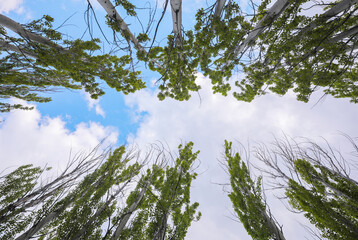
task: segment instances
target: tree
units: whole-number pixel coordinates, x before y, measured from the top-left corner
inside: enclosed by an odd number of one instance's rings
[[[275,220],[262,196],[261,182],[262,178],[260,176],[256,183],[252,180],[249,170],[238,153],[232,154],[232,143],[225,141],[225,162],[227,163],[228,171],[230,178],[231,190],[229,197],[233,205],[233,207],[239,219],[252,239],[263,240],[274,239],[281,240],[285,240],[282,230],[278,225],[277,221]]]
[[[102,161],[105,156],[105,153],[97,154],[98,146],[86,156],[78,155],[69,163],[64,171],[57,177],[54,180],[46,182],[41,182],[41,186],[37,184],[38,180],[44,172],[50,170],[51,168],[42,169],[38,167],[33,167],[33,165],[25,165],[20,167],[14,171],[2,177],[2,181],[0,187],[1,196],[0,205],[0,224],[4,226],[11,226],[17,228],[16,225],[20,223],[18,220],[25,216],[23,213],[35,207],[53,197],[59,190],[68,188],[76,184],[81,176],[87,173],[97,166],[98,162]],[[0,229],[5,232],[3,228]]]
[[[214,93],[228,94],[233,86],[233,72],[242,71],[245,78],[234,83],[238,90],[233,93],[238,100],[249,101],[270,91],[284,96],[291,88],[297,95],[297,99],[307,102],[311,94],[319,88],[323,88],[324,92],[338,98],[347,98],[354,102],[358,102],[356,63],[357,51],[356,42],[358,31],[356,25],[358,0],[314,1],[265,0],[257,7],[253,2],[251,10],[242,9],[235,1],[217,0],[205,9],[198,9],[194,29],[185,30],[182,21],[182,8],[184,3],[180,0],[165,0],[163,11],[158,20],[154,31],[150,31],[156,15],[150,11],[146,30],[130,29],[132,20],[138,21],[137,11],[141,9],[128,0],[97,0],[107,13],[106,22],[113,32],[114,40],[110,44],[113,52],[106,54],[99,54],[99,40],[95,38],[85,41],[77,39],[73,41],[63,40],[61,34],[53,29],[51,23],[53,19],[48,16],[26,25],[21,25],[2,15],[0,17],[1,33],[0,46],[4,55],[0,66],[2,70],[0,95],[3,100],[13,96],[22,99],[43,102],[51,99],[39,96],[38,92],[50,90],[54,87],[83,88],[95,98],[105,93],[99,86],[97,78],[104,80],[111,87],[126,94],[145,87],[140,75],[139,67],[148,67],[151,71],[159,73],[158,85],[159,91],[158,96],[160,100],[170,97],[179,100],[188,100],[193,92],[199,91],[200,87],[196,81],[196,73],[200,71],[211,79]],[[158,29],[169,5],[171,9],[172,19],[172,29],[167,36],[166,44],[157,42]],[[21,106],[2,102],[2,111],[9,111],[14,108],[25,108]],[[5,28],[18,33],[19,39],[6,32]],[[88,0],[89,10],[95,13]],[[119,7],[125,10],[119,12]]]
[[[27,25],[22,25],[3,15],[0,15],[0,50],[2,54],[0,61],[0,76],[1,80],[0,89],[0,98],[3,99],[14,97],[28,101],[47,102],[51,100],[49,97],[43,97],[38,95],[39,92],[44,92],[54,90],[59,87],[63,87],[71,89],[83,89],[90,94],[92,98],[97,98],[105,93],[100,87],[96,78],[100,78],[104,81],[111,87],[126,94],[145,87],[145,85],[138,77],[140,71],[133,71],[128,68],[130,60],[127,54],[120,57],[108,54],[98,54],[99,46],[99,39],[93,39],[89,41],[85,41],[78,39],[72,41],[63,39],[62,34],[52,28],[53,17],[45,16],[39,20],[33,21]],[[3,100],[0,104],[0,112],[7,112],[14,108],[29,109],[19,104],[11,104]],[[6,30],[10,30],[18,35],[18,37],[13,37],[14,34],[9,34]]]
[[[160,73],[162,81],[159,86],[159,98],[172,97],[182,101],[190,98],[190,91],[197,91],[201,88],[195,82],[195,73],[200,70],[211,79],[214,92],[219,92],[225,95],[232,89],[229,82],[235,67],[242,69],[246,76],[242,81],[236,81],[235,85],[241,90],[233,94],[238,100],[251,101],[257,96],[266,93],[266,89],[283,96],[290,88],[296,92],[298,100],[307,101],[312,92],[320,87],[324,88],[325,93],[338,97],[348,98],[353,102],[357,102],[356,57],[356,39],[357,29],[355,25],[357,18],[357,0],[348,0],[319,2],[303,0],[299,1],[278,0],[272,3],[268,0],[264,1],[257,7],[253,4],[252,12],[244,12],[238,4],[233,1],[218,0],[206,9],[199,9],[196,18],[197,22],[194,30],[181,31],[181,1],[170,1],[173,21],[173,34],[168,36],[167,46],[150,47],[148,51],[134,35],[114,7],[119,6],[126,8],[120,1],[115,1],[115,6],[109,1],[99,1],[107,11],[112,29],[121,33],[127,41],[132,43],[137,51],[138,60],[146,61],[151,69]],[[305,8],[317,12],[313,17]],[[170,0],[166,0],[164,7],[166,9]]]
[[[238,100],[251,101],[257,96],[265,94],[268,90],[283,96],[290,88],[296,92],[298,100],[307,101],[312,92],[321,87],[323,88],[325,93],[340,98],[348,98],[353,102],[357,102],[356,49],[356,41],[357,29],[355,23],[357,19],[357,1],[350,0],[334,1],[299,1],[277,0],[270,5],[270,1],[264,1],[253,11],[250,19],[245,16],[239,6],[235,3],[231,2],[226,5],[224,17],[220,19],[216,17],[209,11],[199,10],[197,17],[196,33],[198,44],[205,44],[209,47],[204,50],[206,54],[202,55],[201,66],[205,74],[210,76],[214,85],[214,91],[226,94],[231,88],[228,81],[235,66],[240,65],[245,75],[244,80],[236,81],[235,85],[241,90],[233,94]],[[203,40],[202,36],[213,29],[212,26],[216,26],[215,31]],[[314,16],[305,9],[316,12]]]
[[[138,161],[139,153],[134,151],[127,152],[123,146],[110,153],[105,161],[90,159],[82,160],[73,171],[74,182],[63,180],[66,173],[46,185],[52,184],[53,191],[49,191],[38,182],[42,169],[27,166],[23,166],[2,178],[4,180],[0,183],[2,218],[0,239],[28,239],[32,238],[47,239],[148,239],[149,235],[153,239],[184,239],[188,228],[193,220],[199,218],[200,214],[195,218],[198,203],[190,204],[190,188],[191,182],[197,174],[191,170],[198,153],[192,152],[193,143],[183,146],[179,145],[179,154],[173,167],[168,166],[170,158],[164,149],[154,148],[146,155],[144,160]],[[30,206],[25,204],[10,208],[7,206],[14,206],[19,201],[35,194],[48,197],[43,198]],[[64,182],[55,188],[53,182]],[[13,187],[14,191],[7,191]]]
[[[323,238],[330,239],[357,239],[358,235],[357,229],[358,229],[358,182],[350,177],[350,170],[356,169],[356,164],[344,158],[344,155],[333,149],[327,142],[327,149],[311,141],[299,142],[286,138],[283,140],[276,140],[270,148],[265,145],[256,146],[253,151],[257,159],[265,164],[265,167],[258,167],[260,171],[272,179],[268,182],[274,189],[283,189],[290,205],[293,211],[303,212],[305,217],[320,231]],[[234,174],[242,186],[253,185],[249,178],[240,178],[243,174],[239,172],[230,172],[230,175]],[[356,157],[358,148],[355,140],[348,137],[347,138],[353,147],[354,155]],[[235,168],[244,169],[240,171],[247,173],[247,169],[237,163]],[[250,223],[248,227],[255,227],[254,223]]]

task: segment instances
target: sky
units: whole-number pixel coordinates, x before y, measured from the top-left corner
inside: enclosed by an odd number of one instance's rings
[[[239,102],[230,95],[226,97],[212,94],[210,81],[199,72],[196,79],[202,87],[199,93],[193,93],[190,101],[180,102],[170,99],[159,101],[156,96],[157,92],[153,84],[158,76],[144,69],[143,76],[149,88],[125,96],[105,87],[107,93],[98,100],[93,100],[83,91],[63,90],[49,94],[54,101],[45,104],[23,103],[34,106],[34,110],[28,111],[15,110],[9,113],[0,114],[0,171],[12,169],[24,164],[30,163],[41,166],[47,165],[59,169],[63,168],[72,154],[93,149],[101,141],[105,139],[104,146],[115,147],[124,144],[136,144],[145,150],[151,143],[162,142],[174,152],[180,143],[194,141],[194,148],[200,151],[199,158],[198,179],[192,184],[192,201],[198,201],[200,205],[199,209],[202,213],[202,220],[193,223],[188,232],[187,239],[192,240],[199,239],[214,240],[218,239],[237,240],[250,239],[240,222],[235,219],[225,184],[229,183],[229,177],[221,165],[224,140],[232,140],[237,147],[239,142],[251,146],[258,142],[269,144],[277,136],[307,137],[317,141],[322,141],[322,137],[328,140],[336,148],[345,150],[345,142],[340,133],[346,133],[353,137],[358,136],[358,107],[345,99],[337,99],[327,96],[321,100],[322,92],[316,92],[308,103],[298,102],[291,91],[283,97],[272,94],[263,95],[250,103]],[[60,29],[63,33],[73,37],[80,37],[86,27],[84,14],[87,8],[86,0],[0,0],[0,12],[21,23],[25,23],[47,14],[55,18],[55,28],[67,20]],[[271,210],[283,227],[284,233],[287,239],[302,239],[309,235],[299,223],[307,223],[302,216],[289,213],[281,202],[272,196],[272,192],[266,192]],[[193,24],[194,9],[205,5],[205,1],[191,1],[183,0],[183,11],[186,27]],[[104,12],[98,4],[92,3],[99,19],[103,18]],[[164,21],[161,27],[165,34],[170,33],[170,21]],[[94,34],[98,34],[100,30],[93,28]],[[248,4],[242,1],[242,7]],[[11,99],[14,103],[20,100]],[[158,11],[162,11],[160,3]],[[132,25],[134,29],[140,26]],[[166,19],[170,19],[169,12]]]

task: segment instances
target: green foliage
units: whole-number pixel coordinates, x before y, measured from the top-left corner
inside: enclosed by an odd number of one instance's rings
[[[213,85],[213,93],[220,93],[226,96],[231,89],[228,79],[231,77],[232,68],[223,67],[223,65],[226,61],[235,45],[236,44],[244,40],[245,35],[249,31],[251,26],[242,15],[242,11],[237,3],[231,2],[225,8],[223,19],[213,16],[210,11],[201,9],[196,13],[195,37],[194,47],[195,51],[195,56],[198,60],[200,64],[200,68],[203,72],[204,76],[209,76]]]
[[[309,161],[302,159],[297,159],[295,162],[295,167],[300,176],[308,185],[303,187],[302,184],[290,179],[286,194],[290,201],[290,203],[294,208],[305,212],[305,216],[322,232],[322,236],[328,239],[343,239],[352,240],[358,238],[358,186],[355,182],[348,178],[344,177],[339,173],[333,171],[321,165],[312,165]]]
[[[252,46],[260,54],[255,58],[251,58],[250,64],[245,64],[243,69],[247,76],[242,80],[235,83],[241,91],[233,94],[237,99],[250,102],[257,96],[265,94],[267,89],[272,92],[281,95],[285,95],[290,88],[297,94],[297,100],[307,102],[314,91],[321,87],[325,93],[338,98],[348,98],[354,103],[358,102],[357,76],[356,72],[357,64],[354,47],[356,43],[355,33],[349,34],[344,38],[339,37],[355,27],[357,19],[356,4],[349,7],[342,14],[338,14],[332,18],[317,14],[312,17],[301,14],[303,4],[310,1],[291,1],[288,7],[279,17],[269,24],[270,27],[263,32]],[[263,15],[257,14],[256,24]],[[266,7],[260,7],[260,12],[264,12]],[[327,6],[326,11],[334,6]]]
[[[265,164],[268,169],[262,167],[258,168],[272,179],[268,185],[274,189],[283,189],[289,204],[294,212],[303,214],[320,232],[320,236],[313,230],[317,238],[336,240],[340,239],[349,240],[358,239],[358,182],[350,177],[350,167],[355,165],[345,160],[345,155],[335,150],[330,146],[326,149],[313,142],[290,142],[286,137],[283,141],[275,139],[272,150],[263,145],[254,148],[254,153],[258,160]],[[225,154],[231,181],[232,191],[229,196],[237,213],[248,232],[255,239],[282,239],[280,228],[275,228],[269,223],[274,223],[266,216],[271,216],[269,211],[265,217],[265,205],[261,198],[261,188],[252,181],[249,170],[241,160],[239,154],[231,154],[231,143],[225,142]],[[356,140],[347,137],[353,148],[352,156],[356,157],[357,148]],[[270,231],[265,230],[275,230],[271,233],[279,234],[275,236],[270,235]],[[260,178],[258,183],[262,183]]]
[[[225,141],[225,160],[227,161],[228,171],[230,176],[231,192],[229,197],[233,205],[233,207],[241,222],[252,239],[258,240],[279,239],[283,239],[282,234],[276,225],[275,221],[267,212],[265,203],[262,197],[261,180],[262,180],[260,176],[255,183],[250,176],[250,172],[246,165],[241,159],[240,155],[238,153],[232,154],[232,143]]]
[[[135,10],[135,5],[134,5],[127,0],[115,0],[115,5],[118,6],[122,6],[126,11],[128,15],[132,16],[136,16],[137,14]]]
[[[44,171],[38,167],[34,167],[31,165],[23,165],[14,171],[4,177],[0,183],[0,239],[9,239],[25,229],[27,225],[31,223],[31,217],[24,214],[21,209],[16,209],[14,204],[17,200],[25,195],[32,190],[35,186],[38,178],[41,174]]]
[[[95,99],[105,93],[100,86],[99,78],[118,91],[128,94],[145,87],[144,83],[140,78],[140,71],[135,70],[134,64],[139,60],[144,62],[150,69],[161,74],[158,80],[159,90],[158,97],[161,101],[168,97],[178,100],[188,100],[193,92],[199,91],[200,87],[196,82],[196,73],[200,71],[211,80],[213,92],[227,95],[232,89],[234,97],[241,101],[252,101],[255,97],[271,92],[282,96],[292,89],[296,94],[298,100],[307,102],[313,92],[320,88],[326,93],[338,98],[347,98],[354,102],[358,102],[356,47],[357,32],[356,23],[358,19],[356,3],[344,5],[342,11],[332,16],[324,15],[343,1],[336,1],[323,9],[325,12],[311,16],[305,14],[304,4],[313,4],[314,1],[303,0],[297,1],[287,1],[287,6],[279,13],[270,12],[273,1],[266,0],[254,9],[254,16],[243,11],[237,3],[229,0],[219,15],[214,15],[216,3],[206,9],[199,9],[196,15],[196,23],[193,30],[182,30],[176,35],[169,35],[167,43],[154,46],[146,46],[150,39],[156,40],[157,32],[152,36],[149,32],[133,34],[125,21],[126,17],[120,17],[118,13],[107,17],[107,24],[114,31],[120,33],[116,46],[125,51],[119,56],[99,53],[99,42],[96,38],[89,41],[78,40],[71,41],[63,40],[61,34],[52,28],[52,17],[46,16],[24,26],[27,30],[47,38],[47,43],[32,41],[28,39],[11,37],[2,27],[0,29],[3,58],[0,59],[0,77],[3,81],[0,90],[0,111],[9,111],[16,108],[28,109],[28,107],[9,103],[8,98],[14,97],[28,101],[47,102],[52,100],[48,97],[40,96],[41,92],[55,90],[61,87],[76,89],[84,88]],[[123,8],[128,16],[136,17],[138,8],[128,0],[114,0],[112,6]],[[233,74],[242,71],[244,76],[243,80],[232,79]],[[5,45],[12,44],[20,47],[16,52]],[[119,46],[121,41],[127,46]],[[106,2],[111,6],[113,2]]]
[[[270,10],[273,1],[264,1],[256,8],[254,17],[242,11],[238,4],[230,0],[224,8],[222,17],[213,15],[215,4],[205,9],[199,9],[196,15],[196,23],[192,34],[191,30],[182,33],[188,35],[190,50],[178,47],[174,48],[172,36],[169,36],[167,46],[161,46],[161,55],[155,55],[161,66],[151,67],[161,74],[159,100],[168,97],[186,101],[190,96],[190,91],[198,91],[200,87],[195,85],[195,77],[189,76],[199,70],[211,79],[213,93],[220,93],[226,96],[235,85],[237,90],[233,94],[237,100],[251,102],[255,97],[271,92],[281,95],[286,94],[291,88],[296,94],[298,100],[307,102],[314,91],[320,88],[326,93],[338,98],[347,98],[354,102],[358,102],[358,97],[356,49],[356,40],[357,4],[346,4],[343,11],[333,16],[327,16],[322,13],[310,16],[304,13],[304,4],[314,4],[313,1],[302,0],[298,1],[288,1],[286,8],[276,16]],[[237,80],[234,85],[230,82],[234,72],[242,71],[245,79]],[[328,11],[341,1],[336,1],[335,4],[327,5],[323,11]],[[183,69],[182,62],[187,67],[188,72]],[[254,31],[261,32],[253,37]],[[187,42],[183,41],[184,47]]]
[[[155,164],[151,170],[147,169],[147,174],[143,176],[137,187],[131,194],[127,201],[127,207],[136,201],[141,186],[143,187],[149,179],[153,184],[148,189],[148,194],[143,198],[130,228],[127,228],[121,235],[120,239],[144,239],[185,239],[187,231],[193,220],[199,220],[201,215],[200,211],[195,217],[199,203],[190,204],[190,188],[192,180],[198,175],[190,170],[199,152],[192,152],[193,143],[189,142],[186,146],[179,145],[179,155],[173,167],[168,166],[164,169]]]
[[[141,34],[138,34],[137,38],[139,42],[145,42],[150,40],[147,34],[143,33],[139,33]]]
[[[63,40],[61,34],[53,29],[51,24],[52,18],[46,15],[42,19],[32,22],[25,26],[26,30],[37,33],[42,36],[46,37],[51,43],[36,42],[25,38],[18,38],[10,37],[1,27],[1,40],[10,43],[19,47],[20,52],[4,51],[7,49],[0,49],[3,56],[0,60],[0,76],[1,80],[0,91],[0,98],[3,99],[14,97],[28,101],[43,102],[48,102],[52,98],[39,96],[38,93],[56,90],[56,88],[83,89],[91,95],[95,99],[104,94],[103,89],[99,87],[98,79],[105,81],[108,86],[126,94],[134,92],[145,87],[145,85],[139,78],[140,72],[128,70],[131,59],[127,54],[120,57],[107,54],[93,54],[100,49],[98,38],[90,41],[76,40]],[[13,105],[6,102],[0,102],[0,111],[5,112],[17,108],[28,109],[20,105]]]
[[[194,37],[192,32],[188,31],[184,37],[177,42],[173,35],[168,35],[168,46],[164,47],[156,47],[151,49],[148,54],[147,58],[155,61],[149,62],[148,66],[151,70],[156,71],[161,74],[160,82],[162,82],[159,86],[159,91],[158,96],[159,100],[163,100],[167,97],[173,98],[181,101],[190,99],[190,91],[197,91],[201,88],[195,82],[196,78],[195,73],[198,65],[198,61],[190,59],[193,57],[193,43]]]
[[[179,145],[179,155],[173,167],[164,167],[165,162],[155,163],[143,173],[141,172],[145,166],[137,162],[130,164],[134,156],[126,154],[124,146],[118,148],[109,154],[108,158],[95,170],[89,172],[81,181],[74,185],[68,185],[60,184],[61,188],[55,190],[46,201],[40,201],[28,209],[17,208],[15,212],[11,206],[20,199],[29,196],[33,190],[34,186],[39,184],[38,180],[42,170],[29,165],[23,166],[6,176],[0,186],[1,200],[0,239],[13,239],[19,235],[31,237],[35,234],[41,239],[108,239],[112,237],[117,227],[124,222],[124,228],[119,232],[120,239],[162,239],[162,235],[167,239],[184,239],[191,222],[200,217],[200,213],[195,216],[198,203],[190,204],[190,191],[191,181],[198,175],[191,171],[191,167],[197,157],[198,152],[192,152],[193,143],[183,146]],[[10,211],[11,217],[3,218]],[[47,193],[43,192],[39,195]]]

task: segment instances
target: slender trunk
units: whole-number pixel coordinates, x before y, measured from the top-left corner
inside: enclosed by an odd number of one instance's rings
[[[27,240],[33,237],[33,235],[37,233],[40,230],[48,224],[54,219],[58,217],[66,208],[70,206],[70,204],[74,201],[75,197],[76,196],[73,196],[69,199],[59,207],[50,213],[48,215],[38,222],[27,231],[17,238],[15,239],[18,240]]]
[[[358,3],[358,0],[342,0],[342,1],[338,3],[324,13],[319,16],[316,20],[311,22],[310,24],[300,31],[299,32],[298,34],[293,37],[296,41],[300,39],[309,31],[315,28],[321,24],[322,24],[322,21],[326,21],[335,16],[336,16],[343,11],[349,8],[354,4]]]
[[[336,42],[344,40],[344,39],[353,35],[357,35],[358,33],[358,25],[355,26],[345,31],[340,33],[328,40],[329,43],[336,43]]]
[[[0,217],[0,223],[6,221],[11,214],[11,212],[15,211],[20,205],[22,210],[23,211],[31,207],[35,207],[38,203],[43,202],[49,197],[51,196],[57,191],[64,187],[68,184],[75,180],[85,172],[80,172],[75,176],[71,178],[69,178],[77,172],[75,171],[80,169],[79,168],[75,168],[74,170],[66,174],[62,174],[54,180],[51,182],[31,193],[26,196],[23,197],[18,199],[17,201],[13,203],[8,206],[9,211],[8,211]],[[63,182],[56,186],[55,185],[62,181],[64,181]]]
[[[144,187],[143,187],[136,200],[134,203],[132,203],[128,210],[121,219],[118,226],[115,231],[111,238],[112,240],[119,239],[119,237],[127,223],[131,215],[138,206],[140,202],[143,198],[145,193],[147,190],[149,186],[150,180],[151,182],[151,176],[150,178],[146,183]]]
[[[274,234],[276,238],[273,239],[277,240],[285,240],[285,238],[281,230],[277,225],[277,223],[273,218],[273,217],[269,215],[266,209],[267,205],[266,205],[265,209],[259,208],[259,211],[261,216],[265,221],[265,223],[272,235],[273,234]],[[245,189],[241,189],[241,194],[245,196],[248,196],[252,194],[253,194],[250,189],[244,188]],[[254,193],[255,198],[258,196]]]
[[[307,26],[301,30],[295,35],[291,38],[298,42],[299,41],[304,37],[307,32],[315,28],[321,24],[322,24],[322,21],[326,21],[342,12],[343,11],[349,8],[354,4],[358,3],[358,0],[342,0],[342,1],[338,3],[324,13],[319,16],[315,21],[313,21]],[[351,28],[351,29],[337,35],[329,40],[327,41],[333,43],[334,43],[341,40],[350,35],[358,33],[356,27]],[[271,60],[267,58],[265,60],[265,64],[268,64]],[[318,51],[322,49],[321,47],[320,47],[315,50]],[[305,58],[309,55],[307,54],[303,56]],[[353,48],[348,48],[348,51],[352,49]],[[281,61],[282,57],[278,60]]]
[[[97,0],[100,5],[104,8],[108,15],[110,19],[114,20],[118,25],[123,36],[133,43],[136,50],[138,51],[142,51],[146,52],[142,45],[139,42],[132,32],[130,30],[128,26],[112,4],[110,0]]]
[[[50,192],[38,198],[33,200],[28,203],[21,206],[21,212],[25,212],[27,208],[33,207],[40,203],[45,201],[48,197],[52,196],[58,189],[55,189]],[[15,203],[11,204],[7,207],[7,212],[0,217],[0,223],[6,222],[11,216],[12,213],[18,208],[19,204]]]
[[[80,239],[81,236],[86,233],[86,232],[91,225],[106,208],[118,195],[119,194],[120,194],[130,181],[129,179],[126,183],[113,194],[111,196],[96,212],[87,222],[83,228],[81,230],[73,239]]]
[[[162,222],[160,226],[158,232],[159,230],[159,234],[157,235],[159,235],[157,239],[160,240],[165,240],[166,233],[167,227],[167,217],[166,212],[163,217]]]
[[[214,14],[214,17],[220,18],[221,15],[226,2],[226,0],[217,0]]]
[[[181,33],[182,19],[182,0],[170,0],[171,8],[172,12],[172,16],[173,26],[174,37],[176,44],[181,44],[182,37]]]
[[[319,166],[323,168],[327,171],[334,175],[337,175],[342,178],[349,182],[353,183],[358,189],[358,182],[351,178],[345,175],[338,171],[335,171],[329,168],[322,165]],[[357,47],[356,45],[355,47]]]
[[[38,55],[20,47],[10,44],[6,42],[1,39],[0,40],[0,48],[4,49],[4,50],[16,52],[20,54],[23,54],[34,59],[38,59]]]
[[[104,8],[108,15],[110,19],[111,19],[117,23],[120,30],[123,36],[127,36],[125,38],[131,42],[133,43],[135,49],[139,52],[144,52],[146,56],[148,54],[147,52],[134,35],[130,30],[128,26],[124,21],[113,5],[110,1],[111,0],[97,0],[100,5]],[[159,67],[163,67],[156,60],[152,59],[148,60],[153,63]]]
[[[331,38],[325,41],[328,43],[330,43],[334,44],[345,39],[345,38],[349,37],[353,35],[357,35],[358,33],[358,25],[349,29],[344,32],[338,34]],[[315,50],[310,51],[304,55],[303,54],[302,59],[305,59],[309,57],[310,55],[315,54],[319,51],[323,49],[322,45],[317,47],[313,49]]]
[[[278,240],[285,240],[285,238],[282,232],[277,225],[277,224],[272,217],[270,217],[266,211],[261,212],[261,213],[263,217],[266,221],[268,225],[271,232],[273,232],[276,237],[275,239]]]
[[[0,15],[0,25],[9,29],[15,32],[21,36],[22,37],[31,41],[46,45],[50,47],[54,47],[61,51],[66,50],[61,46],[56,44],[50,40],[40,35],[31,32],[24,28],[23,26],[9,18],[1,14]]]
[[[82,191],[78,193],[72,193],[67,199],[63,199],[64,202],[58,207],[36,223],[27,231],[17,238],[14,240],[27,240],[31,238],[40,230],[56,218],[72,204],[76,199],[80,199],[84,196],[93,188],[97,189],[103,182],[103,179],[107,177],[107,176],[108,175],[104,174],[98,179],[94,181],[96,182],[92,185],[91,184],[86,188]]]
[[[277,0],[273,6],[266,12],[266,14],[249,34],[244,41],[240,44],[236,45],[233,51],[231,59],[235,59],[238,55],[244,53],[247,49],[247,48],[251,46],[263,31],[281,15],[285,9],[289,6],[290,2],[289,0]],[[233,61],[234,60],[227,60],[225,66],[230,65]]]
[[[51,48],[55,48],[56,49],[61,53],[69,53],[73,55],[70,51],[64,48],[60,45],[54,42],[47,38],[29,31],[20,24],[5,16],[1,14],[0,15],[0,25],[9,29],[20,35],[23,38],[31,42],[31,41],[34,42],[42,44]],[[0,39],[0,47],[28,56],[35,59],[38,59],[38,55],[24,48],[12,45]],[[87,62],[88,62],[88,59],[82,58],[82,61]]]

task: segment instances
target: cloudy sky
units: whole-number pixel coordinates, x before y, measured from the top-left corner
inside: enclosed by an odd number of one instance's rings
[[[229,200],[222,184],[228,183],[229,179],[219,162],[222,158],[224,140],[239,141],[245,145],[257,142],[270,143],[274,135],[279,137],[283,133],[293,137],[301,136],[320,141],[320,137],[324,137],[338,148],[344,148],[344,140],[339,135],[341,131],[354,137],[358,135],[358,107],[343,99],[334,99],[328,96],[321,100],[322,93],[316,92],[309,103],[297,102],[292,92],[282,97],[270,94],[261,97],[250,103],[239,102],[230,96],[212,95],[210,81],[198,73],[197,80],[203,89],[198,94],[194,93],[188,102],[180,102],[169,99],[161,102],[156,98],[156,89],[151,85],[158,77],[144,70],[144,77],[150,88],[126,96],[108,89],[106,95],[99,100],[94,101],[83,92],[65,90],[50,94],[54,101],[44,104],[36,104],[34,111],[15,111],[0,115],[0,160],[2,169],[13,168],[29,162],[41,166],[46,165],[60,168],[69,158],[71,152],[89,151],[106,137],[106,145],[116,146],[135,143],[144,148],[157,141],[164,143],[173,150],[181,143],[193,141],[196,149],[201,151],[199,158],[198,178],[193,184],[192,193],[193,201],[198,201],[203,216],[200,221],[192,224],[187,239],[199,239],[214,240],[218,239],[239,240],[250,239],[239,222],[235,221]],[[0,12],[22,23],[38,18],[47,13],[55,18],[55,27],[71,17],[60,30],[66,34],[71,35],[82,34],[85,25],[84,14],[87,8],[86,0],[11,0],[0,0]],[[279,200],[269,197],[272,211],[282,225],[287,239],[301,239],[309,234],[300,226],[301,217],[288,213]],[[193,16],[193,6],[204,6],[205,1],[184,1],[184,15]],[[97,14],[102,17],[105,13],[98,5],[94,5]],[[187,17],[189,26],[192,18]]]

